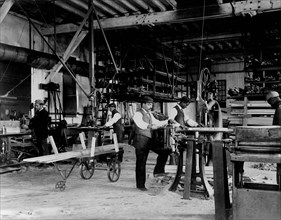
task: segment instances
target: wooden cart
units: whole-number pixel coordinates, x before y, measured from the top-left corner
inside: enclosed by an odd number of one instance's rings
[[[102,161],[107,163],[107,176],[111,182],[115,182],[119,179],[121,172],[121,161],[120,159],[124,151],[123,148],[129,145],[121,143],[119,144],[115,140],[115,144],[111,144],[100,146],[95,147],[95,140],[92,140],[92,146],[90,149],[85,147],[82,143],[83,148],[82,150],[72,151],[60,153],[56,150],[54,142],[52,137],[48,137],[51,143],[55,154],[25,159],[22,162],[48,164],[53,164],[59,172],[59,173],[63,180],[57,182],[54,188],[61,190],[61,191],[65,190],[66,185],[66,181],[71,174],[73,170],[76,165],[80,166],[80,174],[83,179],[90,179],[93,175],[96,168],[97,163],[100,162],[98,158],[102,155],[106,157],[106,161]],[[64,161],[71,161],[71,168],[68,170],[61,168],[60,163],[60,162]]]

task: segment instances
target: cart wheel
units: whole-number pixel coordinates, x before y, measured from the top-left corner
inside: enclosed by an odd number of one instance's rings
[[[55,187],[55,188],[61,190],[59,191],[64,191],[66,186],[65,183],[65,181],[59,181],[59,183],[58,181]]]
[[[95,169],[95,164],[94,162],[89,160],[86,160],[82,162],[80,170],[80,174],[83,179],[87,179],[87,180],[91,178],[93,176]]]
[[[107,173],[108,177],[111,182],[115,182],[119,179],[121,172],[121,166],[120,161],[119,161],[116,159],[111,159],[108,164]]]

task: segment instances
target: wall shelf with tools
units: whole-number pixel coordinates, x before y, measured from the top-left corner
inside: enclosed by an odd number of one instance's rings
[[[267,92],[271,90],[278,91],[281,95],[281,61],[280,56],[281,52],[278,50],[271,51],[261,50],[258,58],[254,56],[249,57],[245,62],[245,66],[244,89],[242,94],[235,96],[227,97],[232,100],[230,102],[230,115],[228,119],[230,121],[230,125],[235,126],[243,125],[244,126],[263,126],[272,125],[272,120],[274,113],[274,109],[266,102],[265,97]]]

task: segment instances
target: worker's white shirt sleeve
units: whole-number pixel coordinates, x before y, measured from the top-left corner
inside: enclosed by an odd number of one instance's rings
[[[147,129],[149,124],[143,121],[142,116],[143,118],[143,116],[141,112],[136,112],[133,117],[133,120],[138,127],[142,129]]]
[[[170,112],[169,117],[169,119],[175,120],[175,116],[176,117],[178,113],[176,108],[173,107]],[[174,122],[173,127],[178,127],[181,125],[179,123],[175,121],[175,124]]]
[[[105,126],[108,127],[112,126],[112,125],[118,121],[121,117],[121,114],[119,113],[115,113],[113,118],[112,118],[107,122],[106,122]]]
[[[198,125],[198,123],[190,118],[185,114],[184,115],[184,119],[186,124],[192,127],[197,127]]]
[[[168,124],[168,120],[166,120],[160,121],[155,118],[151,112],[149,114],[151,115],[152,125],[155,125],[159,127],[163,126]]]

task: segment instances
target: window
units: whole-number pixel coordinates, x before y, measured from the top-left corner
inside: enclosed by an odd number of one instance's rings
[[[221,107],[226,107],[226,80],[217,80],[218,84],[218,89],[217,98],[216,98],[218,102],[219,102]]]

